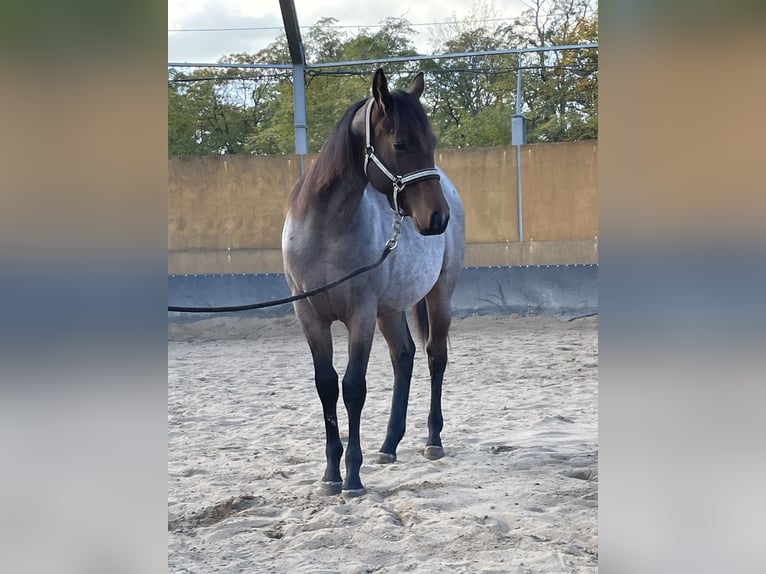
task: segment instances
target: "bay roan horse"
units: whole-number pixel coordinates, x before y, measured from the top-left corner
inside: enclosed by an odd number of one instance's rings
[[[395,462],[396,449],[404,434],[415,346],[408,327],[405,311],[411,308],[427,353],[431,380],[431,398],[425,457],[436,460],[444,455],[440,434],[443,422],[441,404],[443,378],[447,361],[447,336],[451,321],[451,299],[463,262],[465,237],[463,206],[454,185],[434,164],[435,137],[419,99],[424,89],[423,73],[417,74],[407,91],[390,91],[383,70],[375,72],[370,99],[357,102],[345,112],[316,159],[291,192],[282,238],[285,274],[293,295],[319,287],[378,260],[394,228],[401,224],[398,245],[379,266],[322,293],[294,303],[294,308],[308,342],[314,363],[315,382],[323,410],[326,435],[326,467],[320,489],[323,494],[362,495],[365,491],[359,475],[363,457],[360,442],[360,418],[366,395],[366,374],[376,322],[388,345],[394,372],[393,398],[387,432],[379,453],[379,463]],[[338,375],[333,366],[332,322],[342,321],[348,331],[348,363],[341,387],[349,422],[345,480],[341,478],[340,463],[343,450],[337,422]]]

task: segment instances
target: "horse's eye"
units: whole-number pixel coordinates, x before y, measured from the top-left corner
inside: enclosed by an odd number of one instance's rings
[[[406,150],[407,146],[406,142],[400,140],[396,140],[398,141],[395,141],[394,146],[396,150],[401,151]]]

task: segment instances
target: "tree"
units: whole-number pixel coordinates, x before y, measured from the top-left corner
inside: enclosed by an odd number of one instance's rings
[[[168,86],[168,152],[170,156],[185,155],[196,155],[198,150],[196,138],[196,116],[191,109],[191,102],[186,92],[177,81],[183,75],[171,69]]]
[[[318,151],[345,110],[354,102],[369,94],[371,72],[350,73],[346,70],[329,68],[310,73],[307,90],[308,149],[313,152]],[[309,58],[325,62],[383,58],[391,56],[411,56],[417,54],[411,39],[414,32],[405,18],[386,18],[375,33],[366,29],[362,30],[355,36],[349,37],[326,31],[314,31],[317,27],[325,25],[326,21],[321,20],[311,28],[308,34],[309,38],[323,40],[319,42],[306,43],[308,48],[324,50],[320,59],[314,54],[305,54]],[[388,75],[394,78],[405,68],[405,64],[387,64],[386,68]],[[333,45],[331,49],[326,48],[327,42],[330,38],[341,42]],[[372,65],[371,70],[375,69],[376,65]]]
[[[261,153],[278,153],[283,151],[283,143],[273,137],[274,110],[279,110],[282,102],[286,100],[282,84],[287,80],[283,71],[263,69],[251,70],[244,68],[243,67],[199,69],[187,74],[172,71],[169,77],[169,154],[174,155],[187,155]],[[287,46],[276,43],[255,56],[244,53],[225,56],[218,63],[235,64],[247,64],[281,57],[282,49]],[[272,136],[264,140],[261,136],[270,132]],[[276,118],[284,119],[277,113]]]
[[[524,75],[524,88],[523,95],[525,114],[528,120],[528,141],[563,141],[597,138],[597,50],[590,50],[538,52],[525,58],[525,64],[530,68]],[[598,14],[589,0],[533,0],[533,4],[515,24],[516,31],[521,31],[518,40],[531,46],[565,45],[598,42]]]
[[[510,138],[510,118],[512,114],[514,93],[510,79],[515,68],[516,55],[496,55],[492,56],[472,56],[436,61],[429,69],[433,77],[428,94],[433,124],[441,146],[449,147],[505,144]],[[503,30],[483,25],[477,28],[460,31],[456,37],[447,37],[439,47],[440,51],[448,53],[476,52],[509,47],[507,35]]]
[[[168,149],[170,155],[245,153],[254,154],[293,153],[294,147],[292,75],[286,70],[245,68],[244,64],[289,62],[289,51],[284,35],[256,54],[239,53],[226,56],[219,61],[243,67],[200,69],[190,73],[170,71],[168,91]],[[428,87],[423,100],[441,147],[488,146],[510,144],[510,122],[516,108],[516,81],[520,58],[516,53],[384,64],[393,86],[405,89],[417,69],[426,71]],[[352,34],[339,27],[335,18],[321,18],[305,35],[306,60],[313,63],[371,60],[369,66],[309,68],[306,89],[309,152],[318,151],[347,106],[369,94],[370,79],[379,59],[417,54],[412,39],[415,32],[405,18],[387,18],[374,30],[364,29]],[[561,141],[597,138],[598,56],[596,48],[564,51],[547,51],[524,55],[522,61],[523,73],[522,110],[528,120],[528,142]],[[478,0],[465,20],[454,19],[432,34],[433,54],[475,52],[500,49],[596,42],[598,37],[598,17],[590,0],[531,0],[530,8],[511,24],[499,21],[493,0]]]

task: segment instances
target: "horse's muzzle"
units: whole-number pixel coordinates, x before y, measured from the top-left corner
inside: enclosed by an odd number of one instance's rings
[[[449,213],[444,214],[437,211],[432,213],[429,223],[429,227],[420,230],[421,235],[438,235],[444,233],[447,227],[449,220]]]

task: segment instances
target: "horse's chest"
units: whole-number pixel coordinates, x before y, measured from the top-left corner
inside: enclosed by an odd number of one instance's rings
[[[405,229],[402,234],[397,247],[390,257],[389,274],[385,289],[380,298],[380,307],[384,310],[404,310],[410,308],[419,301],[433,288],[439,277],[442,267],[444,251],[444,236],[438,236],[424,237],[413,230]]]

